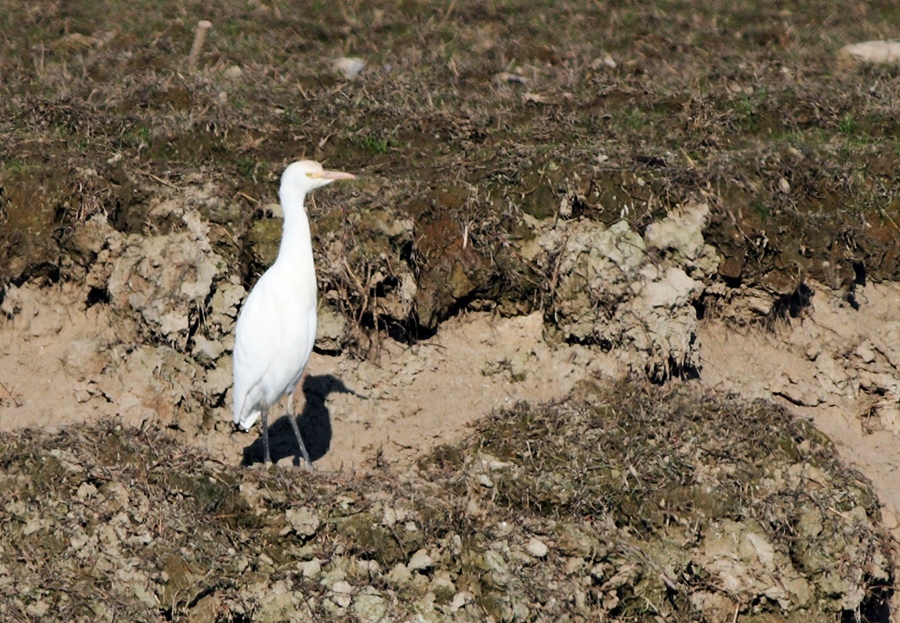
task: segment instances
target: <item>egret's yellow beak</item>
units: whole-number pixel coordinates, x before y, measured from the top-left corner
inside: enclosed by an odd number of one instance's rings
[[[314,178],[333,180],[347,180],[356,178],[354,174],[338,171],[334,171],[327,170],[309,175]]]

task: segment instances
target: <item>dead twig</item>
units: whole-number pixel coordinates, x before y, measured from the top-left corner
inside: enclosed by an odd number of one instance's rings
[[[178,187],[167,181],[162,179],[155,175],[151,173],[143,171],[138,171],[142,174],[163,185],[169,188],[178,189]]]
[[[8,395],[12,399],[14,406],[18,408],[22,406],[17,400],[13,394],[5,384],[0,380],[0,386]]]

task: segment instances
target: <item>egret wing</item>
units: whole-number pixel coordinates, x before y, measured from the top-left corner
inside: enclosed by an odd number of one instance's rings
[[[310,301],[289,289],[291,282],[273,278],[271,269],[260,279],[248,298],[238,319],[234,354],[235,394],[234,419],[243,428],[248,428],[256,421],[252,414],[261,403],[272,405],[285,393],[293,389],[302,373],[310,354],[315,336],[315,299]]]

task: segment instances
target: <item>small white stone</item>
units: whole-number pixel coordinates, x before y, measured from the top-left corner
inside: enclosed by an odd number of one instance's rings
[[[577,557],[570,557],[566,562],[564,566],[564,570],[567,575],[571,575],[580,572],[583,567],[584,567],[585,563],[584,559]]]
[[[387,606],[383,597],[372,587],[366,587],[361,594],[357,595],[353,602],[352,608],[361,623],[372,623],[386,621],[386,616]]]
[[[351,80],[355,78],[363,71],[366,66],[366,61],[357,57],[343,57],[336,60],[334,64],[335,69],[344,75],[344,77]]]
[[[242,69],[236,65],[232,65],[223,71],[223,77],[229,80],[236,80],[242,77],[243,73]]]
[[[535,558],[544,558],[549,552],[547,545],[537,538],[531,538],[526,546],[526,551]]]
[[[503,537],[508,535],[513,532],[513,526],[509,522],[503,521],[499,521],[495,527],[494,532],[497,537]]]
[[[489,469],[492,471],[497,471],[505,469],[512,466],[514,463],[495,460],[491,460],[488,465]]]
[[[92,484],[87,482],[83,482],[78,488],[76,494],[79,499],[83,500],[94,497],[97,493],[97,488]]]
[[[863,363],[871,363],[875,361],[876,357],[872,343],[865,339],[856,349],[855,353],[860,358]]]
[[[305,577],[315,579],[321,574],[321,564],[318,559],[315,558],[298,564],[302,574]]]
[[[837,55],[841,58],[874,63],[892,63],[900,61],[900,42],[892,41],[877,40],[847,45],[840,49]]]
[[[353,591],[353,586],[348,582],[343,580],[334,583],[330,588],[334,593],[343,594],[351,594]]]
[[[363,574],[371,576],[379,575],[381,572],[381,568],[378,562],[374,560],[357,560],[356,563],[358,571]]]
[[[386,579],[391,583],[402,586],[407,584],[412,581],[412,576],[410,571],[407,567],[401,563],[397,563],[386,576]]]
[[[39,519],[33,518],[28,521],[22,530],[22,535],[27,536],[36,532],[41,529],[42,525]]]
[[[617,64],[610,54],[604,53],[603,57],[598,57],[593,60],[590,65],[591,69],[597,70],[602,67],[606,67],[614,70],[617,66]]]
[[[289,509],[285,512],[285,519],[291,526],[298,535],[307,537],[315,534],[320,525],[320,520],[315,510],[309,507],[298,507]]]
[[[411,571],[421,571],[433,567],[434,563],[433,559],[428,554],[427,550],[421,549],[414,553],[406,567]]]
[[[261,553],[258,557],[258,564],[261,566],[274,566],[274,560],[264,553]]]

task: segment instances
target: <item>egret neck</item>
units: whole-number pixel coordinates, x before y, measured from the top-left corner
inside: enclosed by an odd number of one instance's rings
[[[315,269],[309,220],[305,210],[304,203],[307,193],[282,185],[279,195],[284,214],[282,236],[276,263],[289,269],[299,281],[302,275],[315,274]],[[310,288],[310,294],[315,301],[316,293],[316,281],[313,277],[308,284]]]

